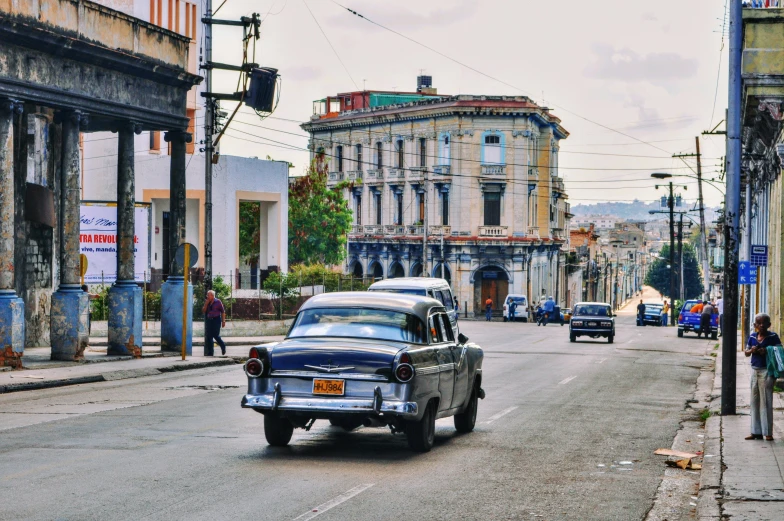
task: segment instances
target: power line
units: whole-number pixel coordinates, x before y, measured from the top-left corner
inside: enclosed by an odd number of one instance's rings
[[[309,12],[319,29],[331,48],[333,52],[349,77],[357,90],[360,90],[357,84],[354,80],[347,67],[341,58],[313,13],[308,4],[307,0],[303,0],[303,3]]]

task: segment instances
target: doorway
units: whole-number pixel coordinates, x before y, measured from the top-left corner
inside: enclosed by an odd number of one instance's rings
[[[494,316],[501,316],[503,311],[503,300],[508,294],[509,281],[506,273],[503,269],[493,266],[490,266],[479,269],[475,274],[474,279],[475,314],[478,316],[484,313],[485,303],[489,297],[493,303],[493,312]]]

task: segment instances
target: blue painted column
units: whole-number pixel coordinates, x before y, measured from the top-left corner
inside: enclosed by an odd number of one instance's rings
[[[169,258],[173,260],[178,246],[186,242],[185,226],[186,222],[186,144],[192,140],[191,134],[181,131],[170,131],[165,134],[165,141],[171,143],[170,192],[170,220],[169,237],[170,253]],[[177,266],[172,262],[169,276],[161,289],[161,351],[180,352],[182,343],[183,297],[184,272],[182,266]],[[192,311],[193,287],[189,284],[188,291],[186,344],[186,354],[192,354]]]
[[[15,243],[14,239],[15,193],[13,154],[13,115],[22,111],[23,106],[14,100],[2,99],[0,103],[0,359],[2,364],[21,368],[21,357],[24,351],[25,337],[24,304],[21,298],[15,293],[15,268],[14,259]]]
[[[89,341],[88,328],[89,298],[87,294],[81,290],[80,281],[80,150],[79,145],[80,125],[86,123],[86,116],[77,110],[58,114],[58,120],[62,125],[62,164],[60,180],[60,209],[58,222],[59,236],[59,265],[60,277],[58,290],[51,296],[50,333],[52,346],[51,360],[77,361],[81,359]]]
[[[117,260],[116,281],[109,290],[108,297],[109,314],[108,319],[108,355],[132,355],[140,357],[142,352],[142,329],[143,297],[141,288],[135,283],[135,206],[134,135],[141,133],[141,126],[131,123],[124,123],[118,131],[117,219]]]

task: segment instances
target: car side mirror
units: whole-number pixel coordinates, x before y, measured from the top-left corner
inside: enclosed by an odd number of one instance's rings
[[[458,342],[461,344],[466,344],[469,340],[469,338],[465,335],[463,333],[459,333],[458,336]]]

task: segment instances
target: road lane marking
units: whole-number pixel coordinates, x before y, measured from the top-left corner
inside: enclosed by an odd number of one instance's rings
[[[577,377],[576,375],[567,378],[561,381],[558,385],[564,385],[568,383]]]
[[[604,359],[601,359],[594,363],[601,364],[607,360],[607,358],[602,358]]]
[[[513,407],[508,408],[492,416],[486,421],[483,423],[487,424],[491,423],[499,419],[507,414],[508,414],[518,408],[517,406],[513,406]]]
[[[294,521],[306,521],[312,519],[329,510],[347,501],[373,486],[374,486],[374,482],[368,484],[364,484],[351,489],[345,493],[315,507],[310,511],[303,514],[293,520]]]

